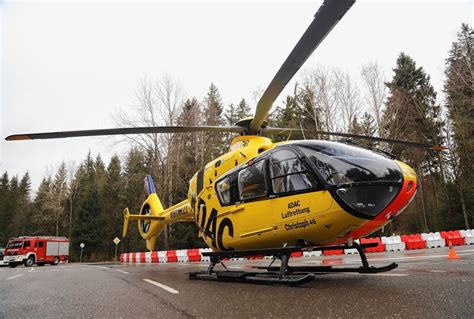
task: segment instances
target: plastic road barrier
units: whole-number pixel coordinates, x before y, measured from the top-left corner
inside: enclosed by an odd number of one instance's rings
[[[430,233],[426,234],[426,233],[421,234],[422,238],[422,239],[426,241],[427,248],[443,247],[445,246],[445,242],[443,238],[441,236],[439,232],[435,233]]]
[[[426,248],[426,241],[422,239],[421,235],[419,234],[414,234],[410,235],[402,235],[401,237],[402,241],[406,244],[406,248],[407,250],[418,249],[422,249]]]
[[[453,246],[460,245],[464,245],[464,239],[461,235],[459,231],[443,231],[442,230],[441,235],[443,239],[444,237],[445,243],[448,247],[449,243],[450,242],[451,242]]]
[[[170,250],[166,252],[167,254],[167,261],[168,263],[173,262],[177,262],[178,260],[178,256],[177,258],[176,251],[174,250]]]
[[[464,238],[465,244],[468,245],[474,244],[474,230],[470,229],[472,230],[462,230],[460,231],[460,235]]]
[[[362,243],[360,244],[371,243],[376,243],[379,245],[375,247],[365,248],[364,247],[364,251],[367,253],[377,252],[381,252],[385,251],[385,247],[383,243],[381,242],[381,238],[377,237],[373,238],[361,238],[360,242]]]
[[[159,264],[160,263],[166,263],[168,262],[167,257],[167,251],[158,251]]]

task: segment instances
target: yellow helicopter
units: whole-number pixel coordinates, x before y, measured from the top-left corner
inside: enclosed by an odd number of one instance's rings
[[[138,220],[138,227],[149,251],[154,249],[156,239],[167,225],[177,222],[195,222],[199,229],[199,234],[213,251],[206,254],[212,258],[207,271],[191,273],[190,278],[197,279],[293,285],[299,285],[314,279],[318,272],[359,272],[363,273],[388,271],[398,266],[394,263],[381,268],[369,266],[363,248],[374,244],[359,244],[353,241],[374,232],[402,212],[414,198],[417,187],[417,179],[414,170],[407,165],[380,153],[344,143],[319,140],[290,141],[275,143],[263,135],[290,132],[294,129],[268,127],[265,119],[279,94],[324,38],[353,4],[354,0],[324,1],[315,15],[314,19],[281,67],[257,104],[254,117],[242,119],[233,126],[218,127],[206,126],[175,126],[107,129],[10,135],[6,140],[22,140],[123,134],[208,132],[232,132],[240,135],[233,139],[227,153],[206,164],[189,180],[188,199],[166,209],[161,203],[150,175],[146,179],[147,197],[137,214],[130,214],[128,207],[124,211],[124,237],[130,220]],[[350,247],[358,249],[363,266],[354,268],[310,267],[293,267],[288,265],[291,254],[303,250],[330,250]],[[226,258],[250,256],[252,255],[271,255],[282,261],[278,267],[260,267],[264,272],[215,271],[214,266]],[[419,143],[334,132],[317,132],[321,134],[402,144],[411,147],[440,150],[442,146],[433,146]]]

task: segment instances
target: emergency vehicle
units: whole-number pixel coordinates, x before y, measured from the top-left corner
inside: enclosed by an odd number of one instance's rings
[[[69,239],[65,237],[37,236],[24,236],[10,239],[5,250],[3,259],[6,264],[7,261],[10,267],[15,267],[22,263],[26,267],[31,267],[35,262],[38,266],[42,266],[48,263],[52,265],[56,265],[61,261],[65,261],[68,259],[69,245]]]

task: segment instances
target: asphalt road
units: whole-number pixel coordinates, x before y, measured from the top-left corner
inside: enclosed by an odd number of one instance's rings
[[[53,318],[81,318],[98,317],[102,318],[147,317],[161,318],[190,317],[222,318],[235,317],[315,317],[372,318],[379,317],[468,318],[474,318],[474,246],[455,247],[461,260],[446,260],[447,248],[391,253],[367,254],[372,265],[382,265],[396,261],[400,267],[387,273],[375,274],[327,274],[318,276],[314,281],[299,287],[287,287],[201,281],[188,279],[187,272],[205,269],[206,263],[150,264],[146,265],[78,264],[24,268],[0,268],[0,318],[19,318],[30,317]],[[292,259],[291,265],[354,264],[358,262],[358,255],[348,255]],[[267,260],[250,261],[229,261],[225,264],[232,270],[243,270],[255,265],[268,264]]]

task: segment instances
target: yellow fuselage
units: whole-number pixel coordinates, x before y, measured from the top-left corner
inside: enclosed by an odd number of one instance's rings
[[[233,250],[266,248],[305,243],[319,245],[339,242],[350,237],[354,239],[368,234],[383,226],[400,210],[404,203],[399,203],[383,218],[375,218],[375,221],[357,217],[349,213],[338,204],[328,190],[321,190],[280,197],[274,196],[265,197],[258,200],[238,202],[231,205],[222,205],[217,195],[215,182],[223,175],[275,147],[284,143],[273,143],[267,138],[255,136],[241,136],[234,139],[229,152],[209,163],[190,180],[188,199],[194,219],[200,230],[200,234],[209,246],[216,250]],[[402,163],[397,162],[407,171],[404,175],[405,183],[410,179],[416,184],[416,178],[412,170]],[[370,227],[363,228],[369,223]]]

